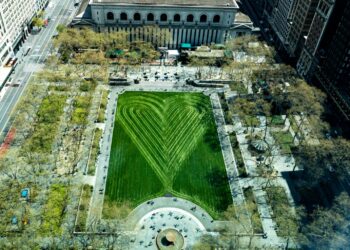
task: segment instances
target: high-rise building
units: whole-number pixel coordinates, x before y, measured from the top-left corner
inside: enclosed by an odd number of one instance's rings
[[[279,50],[285,51],[290,58],[299,57],[306,36],[309,30],[319,0],[247,0],[251,6],[255,9],[255,13],[259,18],[261,23],[266,22],[268,23],[274,35],[276,44]]]
[[[306,38],[306,40],[303,46],[302,52],[299,59],[297,63],[297,69],[300,75],[304,76],[308,80],[313,73],[316,66],[318,62],[318,57],[319,47],[323,38],[325,34],[326,28],[331,19],[331,15],[333,11],[335,4],[335,0],[320,0],[316,9],[315,16],[314,14],[313,20]]]
[[[350,120],[350,1],[346,0],[261,0],[260,4],[254,5],[259,0],[246,0],[249,10],[254,10],[252,14],[260,18],[259,23],[270,24],[271,29],[265,27],[264,31],[272,30],[274,35],[277,49],[283,48],[283,52],[296,63],[296,67],[299,74],[308,80],[317,84],[321,84],[347,119]]]
[[[24,38],[28,35],[28,31],[32,18],[34,17],[38,10],[42,8],[47,4],[48,0],[16,0],[10,1],[4,0],[0,0],[0,67],[6,62],[9,57],[13,55],[14,51]]]
[[[295,2],[295,7],[293,11],[290,16],[290,23],[287,38],[287,44],[286,49],[288,53],[291,57],[297,57],[300,55],[302,47],[304,43],[312,22],[316,9],[319,0],[299,0]]]
[[[35,6],[37,11],[44,10],[47,5],[49,1],[50,0],[35,0]]]
[[[332,18],[324,34],[324,36],[320,44],[318,52],[316,56],[317,62],[317,66],[314,71],[309,73],[313,80],[321,84],[328,93],[345,117],[350,121],[350,31],[350,1],[339,1],[334,8]]]
[[[327,50],[324,56],[319,59],[319,67],[322,68],[322,72],[328,76],[337,86],[343,88],[350,89],[350,1],[345,1],[346,5],[343,9],[344,11],[339,22],[337,27],[332,27],[335,31],[335,33],[331,39]]]
[[[289,46],[288,45],[288,36],[291,26],[291,20],[293,19],[293,15],[297,0],[279,0],[279,1],[275,3],[275,7],[273,9],[271,13],[268,17],[268,21],[274,33],[283,47]]]

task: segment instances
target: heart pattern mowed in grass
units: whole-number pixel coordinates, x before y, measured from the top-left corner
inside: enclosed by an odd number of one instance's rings
[[[172,185],[174,178],[181,168],[184,162],[194,150],[206,130],[206,126],[202,119],[207,110],[202,107],[202,110],[198,109],[201,105],[202,98],[182,98],[179,94],[163,98],[158,95],[149,94],[131,98],[119,108],[117,118],[133,142],[140,151],[143,156],[153,169],[165,186]]]

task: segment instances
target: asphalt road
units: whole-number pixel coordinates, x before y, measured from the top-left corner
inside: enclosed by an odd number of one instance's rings
[[[67,0],[51,0],[49,5],[45,11],[46,12],[46,16],[51,18],[49,25],[41,30],[38,34],[28,36],[29,37],[17,54],[18,60],[19,62],[13,74],[13,83],[21,83],[18,87],[9,86],[0,102],[0,143],[1,143],[11,126],[11,116],[15,106],[25,89],[32,75],[43,67],[43,63],[49,54],[52,47],[51,38],[56,32],[56,28],[58,24],[67,24],[73,17],[75,10],[76,10],[73,5],[75,1]],[[23,56],[23,49],[31,46],[31,51],[25,56]]]

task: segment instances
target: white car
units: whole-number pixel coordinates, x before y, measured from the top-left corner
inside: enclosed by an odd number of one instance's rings
[[[13,80],[12,76],[11,78],[10,76],[6,82],[5,86],[10,86],[12,84]]]
[[[20,79],[18,80],[14,83],[12,85],[13,87],[17,87],[21,85],[23,80],[24,79]]]

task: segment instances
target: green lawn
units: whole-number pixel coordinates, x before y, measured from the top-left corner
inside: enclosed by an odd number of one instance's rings
[[[99,128],[95,128],[94,133],[94,135],[90,151],[90,157],[88,163],[88,175],[93,175],[95,174],[96,166],[96,162],[98,154],[100,150],[100,142],[102,135],[103,130]]]
[[[277,224],[277,235],[283,237],[296,236],[298,233],[298,224],[296,216],[293,212],[284,189],[285,188],[273,186],[266,189],[268,200],[273,212],[273,217]]]
[[[61,235],[62,231],[61,224],[62,224],[66,209],[69,190],[67,186],[60,184],[53,184],[49,191],[47,202],[44,207],[42,218],[42,223],[40,227],[40,230],[43,235]]]
[[[250,214],[250,218],[252,225],[254,233],[263,233],[263,228],[261,222],[260,213],[259,215],[257,204],[254,195],[252,187],[248,187],[243,190],[245,198],[246,198],[246,207]]]
[[[50,94],[44,98],[42,102],[39,107],[37,114],[37,121],[34,125],[34,131],[29,139],[26,141],[27,151],[34,152],[49,153],[52,149],[52,145],[55,139],[56,133],[57,132],[61,117],[64,111],[65,102],[67,97],[64,95],[54,94]]]
[[[87,218],[89,210],[89,205],[91,198],[93,190],[93,187],[89,185],[85,184],[84,185],[82,189],[82,193],[79,207],[78,206],[77,221],[75,227],[75,231],[79,232],[83,232],[86,230],[86,226]]]
[[[241,118],[242,125],[246,127],[256,127],[260,126],[260,120],[255,116],[251,116],[247,115],[243,117],[243,119]]]
[[[246,86],[243,83],[239,82],[235,82],[230,84],[229,85],[230,89],[233,91],[237,91],[238,94],[248,94],[248,90]]]
[[[283,154],[291,154],[291,148],[293,145],[293,138],[289,131],[285,132],[273,132],[272,135],[274,138],[277,144],[280,146],[282,155]]]
[[[127,92],[119,97],[113,136],[109,170],[107,179],[106,198],[121,204],[128,203],[135,206],[149,199],[169,194],[191,200],[204,208],[215,218],[232,203],[232,199],[227,180],[227,176],[219,143],[209,98],[199,93],[166,93],[144,92]]]
[[[276,116],[267,117],[268,123],[268,125],[273,126],[284,126],[284,124],[285,120],[281,117],[283,116],[278,115],[274,115]]]
[[[247,177],[248,173],[247,173],[242,155],[241,151],[239,147],[239,143],[237,140],[236,134],[234,131],[231,135],[230,133],[230,138],[231,144],[235,158],[237,166],[237,168],[239,176],[243,177]]]

